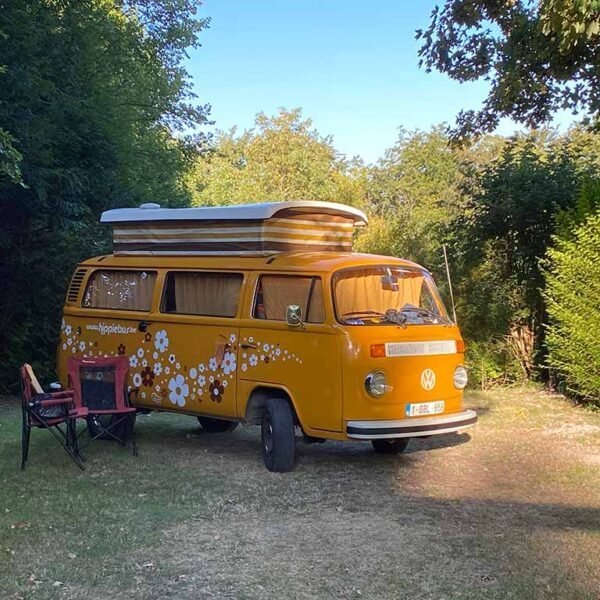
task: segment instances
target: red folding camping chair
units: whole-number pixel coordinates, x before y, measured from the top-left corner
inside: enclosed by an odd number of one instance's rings
[[[134,425],[135,425],[136,408],[129,405],[126,385],[128,369],[128,359],[124,356],[110,357],[68,358],[68,373],[69,385],[74,391],[75,402],[78,407],[85,407],[88,411],[88,429],[92,441],[96,439],[112,439],[132,449],[134,455],[137,456]]]
[[[72,390],[59,391],[51,393],[45,393],[39,383],[30,364],[25,364],[20,368],[22,417],[22,453],[21,470],[25,469],[29,457],[30,435],[33,428],[48,430],[56,439],[73,460],[81,469],[85,470],[78,448],[76,430],[76,419],[88,417],[88,412],[86,408],[76,406],[74,394]]]

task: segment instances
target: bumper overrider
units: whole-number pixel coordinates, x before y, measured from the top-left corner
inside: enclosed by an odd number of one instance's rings
[[[349,438],[370,440],[374,439],[397,438],[428,436],[456,432],[472,426],[477,422],[477,413],[473,410],[468,409],[460,412],[432,417],[411,418],[396,420],[352,421],[346,422],[346,433]]]

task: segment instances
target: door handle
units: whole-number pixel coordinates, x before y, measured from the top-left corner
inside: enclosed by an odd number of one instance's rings
[[[257,347],[257,345],[252,343],[243,343],[239,346],[243,349],[256,349]]]
[[[146,332],[149,324],[150,324],[149,321],[143,320],[138,323],[138,330],[141,332]]]

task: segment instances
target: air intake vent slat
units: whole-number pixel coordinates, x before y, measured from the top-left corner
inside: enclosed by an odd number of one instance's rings
[[[80,290],[84,279],[88,269],[78,269],[73,276],[68,290],[67,297],[67,303],[76,303],[78,299]]]

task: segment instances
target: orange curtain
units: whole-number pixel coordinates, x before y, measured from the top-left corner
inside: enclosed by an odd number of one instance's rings
[[[243,276],[238,274],[202,273],[193,273],[179,272],[168,275],[174,278],[175,304],[174,312],[186,314],[193,314],[209,316],[219,316],[234,317],[236,314]]]
[[[90,308],[99,308],[144,311],[149,311],[151,307],[153,291],[156,280],[156,272],[134,271],[103,270],[94,272],[91,277],[86,290],[83,305]]]
[[[313,278],[307,277],[275,276],[262,276],[261,281],[265,318],[273,320],[285,320],[288,305],[299,305],[302,310],[303,319],[312,323],[320,323],[324,321],[324,309],[322,285],[320,278],[316,278],[312,291],[310,308],[307,312]]]
[[[363,270],[358,269],[336,274],[334,282],[336,306],[338,314],[341,318],[345,314],[367,311],[376,311],[382,313],[391,308],[397,310],[408,304],[419,306],[421,293],[424,277],[418,274],[407,277],[392,271],[392,275],[398,276],[397,290],[383,289],[381,279],[386,273],[380,270],[367,269]]]

